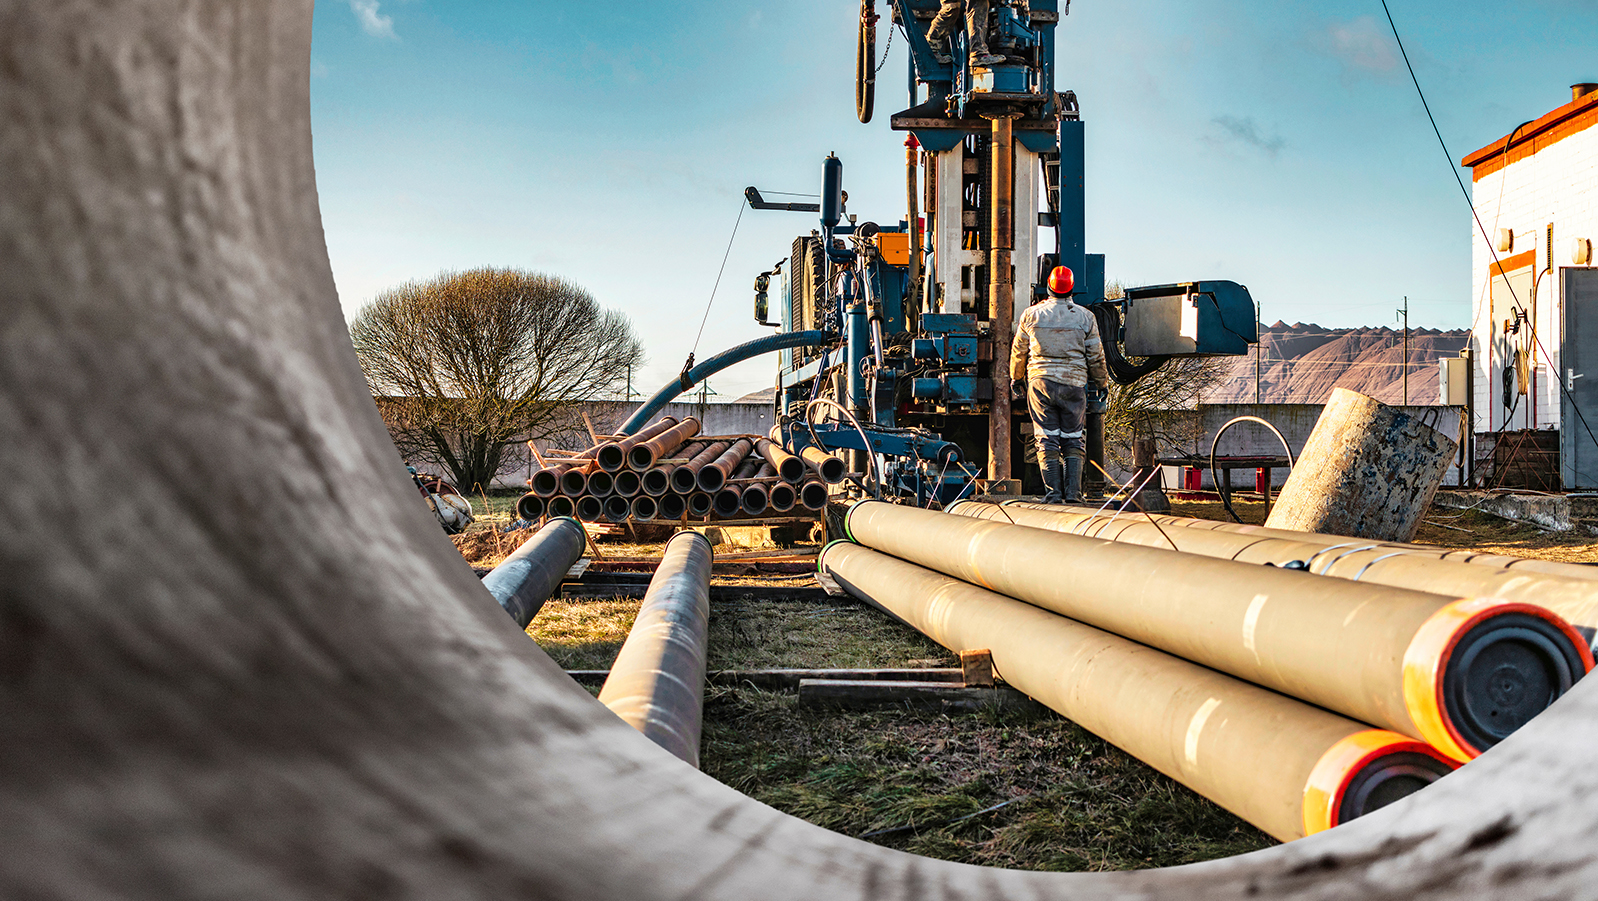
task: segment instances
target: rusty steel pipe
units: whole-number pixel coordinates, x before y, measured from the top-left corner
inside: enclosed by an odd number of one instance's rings
[[[519,498],[517,504],[517,515],[520,519],[531,522],[543,517],[547,506],[544,499],[533,493],[528,493]]]
[[[962,500],[948,510],[955,514],[1150,547],[1169,548],[1209,557],[1280,567],[1292,563],[1307,565],[1310,572],[1364,583],[1465,597],[1491,597],[1546,607],[1570,623],[1591,645],[1598,630],[1598,587],[1582,567],[1554,563],[1561,570],[1528,569],[1521,564],[1542,562],[1490,555],[1455,556],[1441,548],[1368,542],[1350,538],[1249,527],[1242,529],[1212,529],[1210,522],[1171,516],[1109,515],[1075,509],[1020,503],[999,506]]]
[[[646,522],[654,520],[658,511],[658,505],[655,498],[645,494],[641,494],[633,498],[630,507],[631,516],[634,521],[641,522]]]
[[[801,453],[802,460],[809,468],[825,482],[829,484],[835,484],[842,481],[846,473],[846,466],[842,459],[825,451],[813,444],[804,448]]]
[[[774,467],[776,473],[787,482],[796,484],[803,480],[807,467],[802,459],[788,452],[779,444],[769,438],[761,438],[756,441],[756,452]]]
[[[1470,760],[1548,707],[1593,666],[1587,643],[1563,620],[1545,608],[1493,599],[1465,599],[1361,583],[934,512],[877,501],[862,501],[848,510],[845,531],[857,542],[1371,724],[1423,740],[1457,760]]]
[[[729,486],[721,489],[714,494],[713,505],[713,511],[719,518],[732,518],[738,516],[742,510],[742,491],[737,487]]]
[[[658,500],[659,516],[663,519],[675,521],[682,519],[687,511],[687,500],[685,496],[672,492],[661,496]]]
[[[587,493],[596,497],[604,497],[612,493],[614,489],[614,478],[612,474],[601,469],[589,473],[587,480]]]
[[[564,495],[558,495],[549,499],[546,506],[547,515],[551,517],[575,517],[575,503],[573,499]]]
[[[834,541],[819,555],[818,570],[856,597],[880,607],[952,651],[985,647],[1007,683],[1284,842],[1331,828],[1421,789],[1458,766],[1424,743],[1339,716],[1098,629],[858,545]]]
[[[629,451],[639,443],[651,440],[681,425],[674,417],[666,416],[633,434],[624,438],[603,443],[593,448],[592,455],[597,467],[613,473],[627,466]]]
[[[561,476],[567,467],[557,466],[541,468],[535,472],[529,482],[529,486],[535,495],[547,499],[559,493]]]
[[[688,510],[690,514],[697,517],[704,517],[709,516],[714,508],[714,498],[709,493],[697,491],[687,495]]]
[[[760,463],[751,476],[745,476],[756,480],[742,488],[741,509],[745,515],[754,516],[764,515],[770,504],[769,496],[770,484],[777,479],[776,469],[770,462],[757,455],[752,455],[752,459]]]
[[[661,747],[692,766],[698,767],[708,637],[709,585],[713,561],[713,548],[703,535],[692,531],[678,533],[667,542],[660,563],[651,579],[637,617],[599,693],[598,700],[629,725]]]
[[[613,495],[604,500],[604,517],[606,521],[617,524],[624,523],[631,514],[631,504],[628,498],[620,495]]]
[[[642,481],[639,473],[631,470],[622,470],[613,475],[614,483],[612,494],[626,498],[631,498],[639,494],[642,488]]]
[[[732,473],[751,452],[753,448],[752,442],[746,438],[740,438],[714,460],[706,464],[697,471],[697,488],[707,493],[714,493],[720,490]]]
[[[760,516],[766,513],[770,505],[769,487],[767,483],[756,482],[745,486],[741,494],[741,510],[744,515],[751,516]]]
[[[701,425],[698,419],[689,417],[674,427],[648,439],[635,442],[627,452],[627,466],[637,472],[643,472],[653,467],[658,459],[668,456],[699,433]]]
[[[584,495],[575,502],[576,515],[579,520],[586,522],[597,522],[603,517],[605,506],[604,499],[591,495]]]
[[[681,459],[683,463],[667,463],[659,461],[649,472],[660,472],[659,477],[650,477],[646,472],[642,486],[646,492],[656,496],[662,496],[667,491],[672,490],[672,478],[676,470],[691,460],[708,446],[710,442],[700,441],[691,441],[671,452],[670,456],[664,459]],[[662,486],[657,492],[656,486]]]
[[[708,443],[690,459],[688,463],[680,465],[671,472],[671,482],[673,490],[684,495],[692,494],[698,488],[697,476],[702,467],[714,461],[731,447],[731,441],[716,441]]]
[[[642,473],[640,478],[642,492],[656,498],[664,495],[670,491],[670,471],[663,467],[654,467]]]
[[[791,511],[798,501],[796,486],[785,481],[777,481],[770,486],[768,499],[772,510],[781,513]]]
[[[826,484],[820,481],[807,481],[799,487],[798,497],[802,506],[811,511],[820,511],[826,507],[829,494]]]
[[[575,499],[587,492],[588,474],[584,468],[578,467],[572,467],[564,470],[560,475],[560,493],[566,497]]]
[[[482,579],[482,585],[524,631],[544,604],[558,589],[567,572],[580,558],[587,544],[586,533],[581,523],[569,517],[560,516],[551,520],[525,541]]]

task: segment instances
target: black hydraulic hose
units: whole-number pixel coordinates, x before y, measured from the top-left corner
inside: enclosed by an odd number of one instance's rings
[[[1157,370],[1172,358],[1168,356],[1156,356],[1145,358],[1143,363],[1132,364],[1123,353],[1120,342],[1121,320],[1118,305],[1108,302],[1086,305],[1097,319],[1106,362],[1111,377],[1117,384],[1127,385]]]

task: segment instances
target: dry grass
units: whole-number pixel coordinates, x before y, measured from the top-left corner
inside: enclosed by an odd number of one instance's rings
[[[1571,563],[1598,563],[1598,539],[1582,531],[1554,532],[1500,518],[1478,511],[1461,511],[1434,506],[1423,521],[1414,543]],[[1220,502],[1172,501],[1173,514],[1219,521],[1229,521]],[[1234,507],[1243,522],[1262,525],[1266,514],[1262,502],[1234,501]]]

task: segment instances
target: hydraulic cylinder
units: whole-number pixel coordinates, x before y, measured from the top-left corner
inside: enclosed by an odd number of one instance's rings
[[[600,692],[599,701],[655,743],[691,765],[698,767],[709,616],[708,594],[713,555],[709,541],[697,532],[679,532],[668,542],[633,625]]]
[[[1341,824],[1417,791],[1457,766],[1425,743],[1365,725],[1033,606],[854,544],[835,542],[824,549],[817,564],[821,572],[853,595],[878,606],[953,651],[985,647],[1005,682],[1279,839],[1287,842]]]
[[[1541,607],[1489,598],[1466,599],[1368,584],[935,512],[877,501],[862,501],[849,509],[845,531],[856,542],[1357,719],[1425,741],[1458,760],[1470,760],[1548,707],[1593,665],[1585,643],[1563,619]]]

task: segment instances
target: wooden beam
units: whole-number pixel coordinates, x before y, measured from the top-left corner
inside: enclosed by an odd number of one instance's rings
[[[1007,709],[1042,708],[1020,692],[1009,688],[971,688],[945,683],[925,681],[892,681],[804,679],[799,682],[799,705],[805,707],[856,710],[874,709],[886,706],[937,709],[948,711],[974,711],[984,709]]]
[[[746,685],[765,690],[797,690],[802,680],[889,681],[916,681],[957,687],[962,676],[962,670],[951,668],[915,669],[788,669],[731,670],[707,672],[706,677],[709,682],[720,685]],[[566,672],[577,682],[587,685],[601,685],[609,674],[609,670],[579,670]]]
[[[961,651],[959,655],[965,686],[991,688],[995,683],[991,651],[986,649]]]

